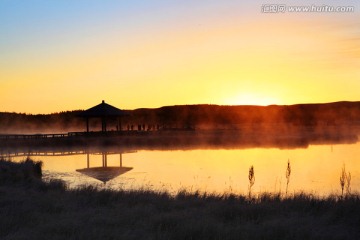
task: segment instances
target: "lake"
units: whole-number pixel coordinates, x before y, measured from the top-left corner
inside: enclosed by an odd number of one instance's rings
[[[308,147],[287,149],[271,148],[211,149],[163,150],[139,150],[123,151],[119,149],[98,149],[82,151],[58,151],[54,152],[50,150],[36,153],[32,152],[32,158],[43,162],[44,179],[48,180],[56,178],[63,179],[71,187],[87,184],[95,185],[102,188],[123,189],[138,189],[143,188],[157,190],[164,190],[174,193],[182,189],[190,191],[202,191],[220,193],[247,193],[249,182],[248,177],[249,167],[254,165],[255,177],[255,183],[252,191],[256,193],[263,192],[280,192],[285,193],[286,185],[286,171],[288,159],[291,165],[291,172],[288,193],[303,191],[320,195],[337,194],[341,193],[339,181],[341,170],[344,164],[347,172],[351,172],[351,188],[353,192],[360,190],[360,142],[352,144],[310,145]],[[11,156],[12,161],[23,161],[27,156]]]

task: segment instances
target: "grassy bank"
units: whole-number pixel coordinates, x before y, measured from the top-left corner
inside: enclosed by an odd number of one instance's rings
[[[343,199],[337,196],[331,196],[323,198],[305,194],[298,194],[284,198],[277,195],[263,194],[249,200],[246,196],[230,195],[220,195],[193,193],[182,191],[173,196],[163,192],[155,192],[146,190],[122,191],[98,190],[92,187],[85,187],[74,190],[68,190],[62,181],[54,181],[47,183],[42,182],[39,176],[39,163],[28,161],[24,163],[16,164],[0,160],[0,239],[360,239],[360,196],[356,195],[349,196]]]

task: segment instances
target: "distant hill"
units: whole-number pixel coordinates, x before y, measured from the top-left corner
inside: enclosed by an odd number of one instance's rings
[[[148,109],[144,108],[132,110],[126,110],[129,115],[121,119],[121,123],[122,129],[126,129],[132,125],[136,130],[138,125],[153,126],[169,129],[177,128],[214,129],[232,129],[255,128],[271,128],[314,127],[323,127],[360,126],[360,102],[334,102],[336,103],[314,104],[281,105],[259,106],[230,106],[208,105],[189,105],[169,106],[153,109]],[[49,114],[43,114],[37,115],[0,112],[0,133],[34,133],[84,131],[85,127],[85,120],[77,116],[83,111],[81,110]],[[90,123],[91,129],[95,130],[100,129],[100,119],[92,119]],[[108,129],[115,130],[118,123],[117,119],[109,119],[109,125]]]

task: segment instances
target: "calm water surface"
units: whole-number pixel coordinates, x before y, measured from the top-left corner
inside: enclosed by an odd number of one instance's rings
[[[323,195],[335,193],[340,193],[339,176],[344,163],[347,171],[351,172],[351,191],[360,191],[360,143],[355,144],[321,145],[312,145],[307,148],[297,149],[258,148],[242,149],[215,149],[193,150],[159,151],[140,150],[129,153],[107,153],[107,166],[112,168],[111,172],[102,170],[104,156],[100,154],[82,154],[66,156],[35,156],[31,158],[43,161],[44,179],[59,178],[65,180],[71,188],[85,184],[90,184],[108,188],[120,188],[131,189],[148,188],[156,190],[166,190],[174,193],[181,189],[186,189],[192,191],[196,190],[220,193],[229,192],[246,194],[248,185],[248,172],[250,165],[254,166],[256,180],[252,190],[256,192],[285,192],[286,184],[285,174],[288,160],[290,160],[292,172],[290,177],[289,192],[295,192],[304,191]],[[22,160],[26,157],[12,157],[16,161]],[[125,172],[120,170],[119,166],[128,167]],[[104,180],[104,173],[108,181],[104,183],[98,179]],[[78,170],[91,168],[82,172]]]

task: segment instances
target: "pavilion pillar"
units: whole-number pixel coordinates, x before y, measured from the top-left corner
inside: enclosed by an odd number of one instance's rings
[[[122,131],[121,120],[120,116],[119,118],[118,116],[118,131]]]
[[[120,153],[120,168],[122,168],[122,153]]]
[[[89,132],[89,118],[86,118],[86,131]]]
[[[104,116],[102,119],[102,132],[106,132],[107,131],[106,128],[106,120]]]
[[[107,152],[103,152],[103,167],[107,167]]]

